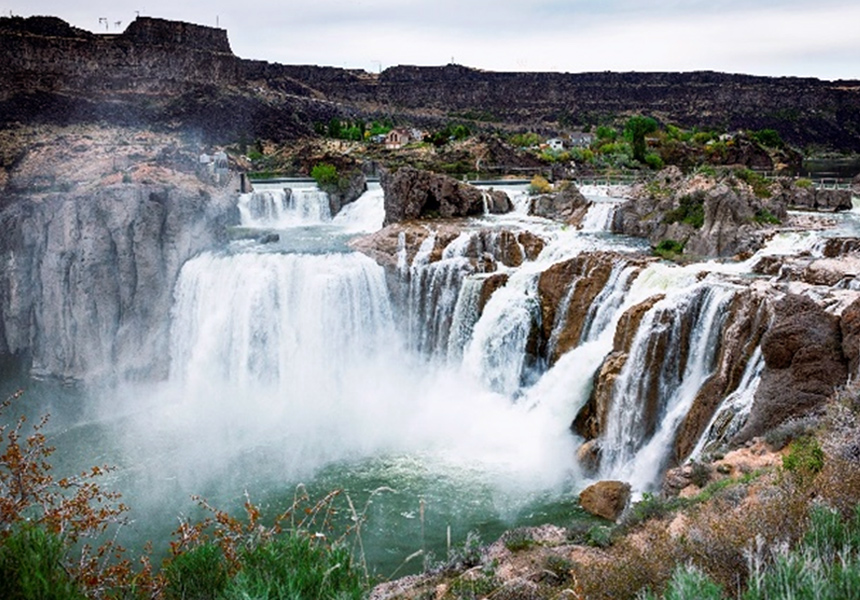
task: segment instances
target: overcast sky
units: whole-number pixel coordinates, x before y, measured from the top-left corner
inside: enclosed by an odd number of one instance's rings
[[[451,62],[489,70],[516,71],[678,71],[709,70],[766,75],[810,76],[825,79],[860,79],[860,1],[856,0],[687,0],[244,0],[83,0],[0,0],[0,12],[24,16],[43,14],[56,15],[83,29],[106,31],[99,19],[106,18],[110,32],[121,31],[138,14],[227,28],[233,51],[241,57],[290,64],[321,64],[375,71],[398,64],[441,65]]]

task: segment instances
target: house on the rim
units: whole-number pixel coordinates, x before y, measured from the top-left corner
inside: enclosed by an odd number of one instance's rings
[[[400,129],[391,129],[385,137],[385,148],[391,150],[396,150],[409,143],[416,140],[414,136],[414,130]]]

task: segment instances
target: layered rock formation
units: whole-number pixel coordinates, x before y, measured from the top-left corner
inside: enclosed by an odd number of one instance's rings
[[[59,123],[106,120],[125,124],[147,121],[168,124],[179,122],[215,137],[244,135],[283,139],[311,132],[313,122],[326,121],[332,116],[373,115],[391,110],[414,122],[440,122],[439,114],[480,111],[506,123],[525,124],[570,120],[584,123],[632,112],[660,115],[667,122],[732,130],[774,128],[789,142],[801,147],[812,143],[854,151],[860,142],[860,86],[855,82],[830,82],[813,79],[759,77],[708,72],[680,73],[494,73],[453,65],[442,67],[392,67],[379,74],[325,67],[279,65],[239,59],[231,54],[225,31],[139,16],[122,35],[96,35],[73,28],[58,19],[0,18],[0,73],[7,84],[0,94],[0,117],[5,123],[37,118]]]

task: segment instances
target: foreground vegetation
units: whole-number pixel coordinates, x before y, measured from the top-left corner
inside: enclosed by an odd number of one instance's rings
[[[790,423],[771,431],[765,442],[774,450],[783,450],[779,469],[730,470],[706,461],[723,457],[721,450],[691,468],[689,477],[695,493],[681,495],[647,494],[616,524],[602,521],[569,526],[560,539],[550,542],[530,528],[512,531],[488,548],[472,535],[461,548],[453,549],[444,564],[430,565],[424,577],[387,597],[456,599],[499,598],[727,599],[838,598],[860,597],[860,464],[857,441],[860,430],[860,390],[838,392],[823,416]],[[360,553],[360,529],[365,518],[339,490],[313,502],[300,486],[289,509],[265,523],[258,507],[247,497],[241,519],[196,499],[207,516],[198,522],[180,521],[164,561],[154,567],[150,548],[134,561],[114,541],[129,512],[117,494],[102,490],[98,481],[110,469],[99,466],[74,477],[55,479],[50,466],[51,449],[43,433],[46,418],[30,427],[23,418],[0,429],[0,598],[9,599],[85,600],[94,598],[191,600],[364,598],[372,584]],[[14,398],[1,405],[7,413]]]
[[[362,599],[368,587],[367,570],[353,560],[349,541],[357,539],[364,518],[338,490],[313,503],[301,485],[291,506],[268,524],[264,523],[259,508],[246,497],[244,518],[237,518],[197,497],[197,502],[209,515],[197,523],[181,521],[162,566],[153,568],[149,547],[134,564],[125,550],[114,541],[119,528],[126,524],[128,511],[117,493],[102,490],[98,480],[111,469],[99,466],[74,477],[54,479],[50,462],[54,449],[48,445],[44,433],[47,416],[30,428],[24,418],[0,427],[0,596],[5,600],[82,600],[94,598],[192,600],[251,598],[262,600],[291,599]],[[350,526],[337,528],[334,519],[340,510],[348,510]],[[0,405],[1,418],[20,393]]]

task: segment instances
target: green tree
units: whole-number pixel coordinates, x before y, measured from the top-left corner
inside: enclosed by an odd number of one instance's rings
[[[340,120],[336,117],[332,117],[329,122],[328,129],[328,133],[330,137],[335,138],[340,138],[342,135],[342,124]]]
[[[633,149],[633,158],[640,162],[645,162],[645,153],[646,149],[645,136],[657,130],[658,126],[657,121],[650,117],[646,117],[639,115],[635,115],[628,120],[625,126],[624,133],[626,139],[631,142]]]
[[[311,173],[311,177],[314,178],[321,189],[332,186],[337,186],[339,179],[339,175],[335,166],[327,163],[319,163],[312,168]]]

